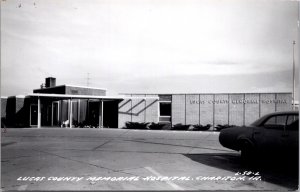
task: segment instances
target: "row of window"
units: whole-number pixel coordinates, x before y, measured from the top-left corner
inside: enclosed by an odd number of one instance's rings
[[[265,128],[276,129],[280,130],[284,128],[285,128],[288,130],[298,130],[298,118],[300,118],[296,115],[277,115],[279,116],[274,116],[269,118],[263,125]]]

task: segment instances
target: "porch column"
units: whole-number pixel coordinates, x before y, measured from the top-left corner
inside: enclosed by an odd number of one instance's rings
[[[37,128],[41,128],[41,110],[40,97],[38,97],[38,110],[37,119],[38,117],[37,122]]]
[[[72,104],[72,99],[69,99],[70,112],[69,121],[69,125],[71,129],[72,127],[72,125],[73,121],[72,123],[73,119]]]
[[[78,118],[77,116],[78,120],[78,125],[80,122],[80,99],[78,99],[78,103],[77,112]]]
[[[103,100],[99,100],[99,128],[103,128]]]
[[[86,119],[89,126],[90,124],[89,111],[89,99],[87,99],[87,106]]]
[[[53,116],[54,112],[53,102],[52,100],[51,107],[51,125],[53,128],[53,118],[54,120]]]

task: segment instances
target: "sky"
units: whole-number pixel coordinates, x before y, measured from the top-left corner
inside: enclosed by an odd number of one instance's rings
[[[56,77],[57,85],[66,84],[107,88],[109,96],[121,93],[238,93],[261,92],[292,92],[293,40],[296,40],[295,53],[297,92],[299,92],[299,28],[298,24],[299,14],[299,2],[295,1],[271,0],[1,0],[1,95],[5,96],[32,93],[32,90],[40,87],[46,77]]]

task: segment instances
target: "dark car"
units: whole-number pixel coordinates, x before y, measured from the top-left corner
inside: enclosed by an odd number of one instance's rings
[[[237,127],[229,128],[221,130],[219,137],[219,141],[222,146],[238,151],[241,151],[241,155],[242,161],[251,161],[257,157],[262,157],[262,158],[274,156],[295,159],[296,162],[298,158],[299,144],[299,111],[289,111],[287,112],[281,112],[271,113],[264,116],[260,118],[250,125],[249,126]]]

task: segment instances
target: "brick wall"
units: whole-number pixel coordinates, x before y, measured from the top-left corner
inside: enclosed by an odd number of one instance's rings
[[[203,124],[201,125],[211,124],[217,126],[218,124],[223,125],[227,124],[240,126],[249,124],[265,114],[278,111],[286,111],[292,109],[291,100],[291,93],[247,93],[245,94],[176,94],[172,95],[172,124]]]
[[[7,98],[1,98],[1,128],[6,127],[6,112],[7,102]]]
[[[276,94],[260,94],[260,116],[262,116],[268,113],[275,112],[275,103],[268,102],[269,100],[273,100],[277,99],[275,97]]]
[[[6,112],[7,102],[7,98],[1,98],[1,118],[5,118],[6,116]]]
[[[173,125],[181,123],[182,124],[186,124],[186,118],[185,120],[186,114],[186,102],[185,95],[183,94],[181,95],[172,95],[172,123]]]
[[[232,125],[243,125],[244,123],[244,104],[241,102],[237,102],[244,99],[244,94],[232,94],[230,95],[229,96],[229,101],[237,101],[235,102],[229,102],[229,124]]]
[[[13,97],[8,97],[6,107],[6,116],[5,118],[6,122],[5,122],[7,127],[13,127],[15,126],[16,116],[16,98],[15,96]]]
[[[126,122],[129,121],[130,123],[132,119],[131,114],[132,103],[131,99],[124,99],[124,100],[120,102],[118,107],[119,109],[119,110],[118,114],[119,112],[118,125],[119,123],[118,127],[120,128],[124,127]]]
[[[146,122],[153,122],[157,123],[158,121],[158,103],[157,99],[147,99],[146,102],[145,119]],[[146,95],[146,97],[156,97],[159,95]]]
[[[276,111],[286,111],[291,110],[292,101],[292,97],[291,94],[281,93],[277,93],[276,95],[276,99],[279,100],[287,100],[287,103],[281,102],[276,103]]]
[[[20,112],[20,111],[24,106],[24,104],[25,98],[16,98],[16,113]]]
[[[217,94],[215,95],[214,104],[214,124],[215,126],[219,124],[221,125],[228,124],[229,122],[229,117],[228,119],[229,112],[228,114],[229,108],[229,95],[227,94]]]
[[[199,102],[200,100],[199,95],[186,95],[186,124],[191,124],[196,125],[194,124],[199,124],[200,111]]]
[[[15,126],[18,127],[29,127],[30,125],[30,119],[29,121],[30,115],[30,108],[29,110],[31,99],[23,97],[17,97],[16,100],[16,117]]]
[[[213,103],[209,103],[206,101],[210,100],[213,100],[214,96],[215,95],[210,95],[202,94],[204,95],[200,95],[200,124],[202,125],[213,124],[214,116],[213,118],[214,110]]]
[[[244,112],[243,117],[244,121],[242,125],[250,125],[248,124],[252,123],[260,117],[260,94],[244,94],[245,100],[259,101],[256,103],[257,102],[247,103],[243,104],[244,108]]]
[[[144,99],[133,99],[132,102],[132,122],[145,122],[145,113],[146,103]],[[132,97],[145,97],[145,95],[132,95]]]
[[[247,94],[172,94],[172,124],[174,125],[179,123],[184,124],[203,124],[201,125],[211,124],[215,126],[219,124],[223,125],[225,124],[236,125],[240,126],[251,123],[263,115],[270,112],[291,110],[291,93],[251,93]],[[120,128],[124,126],[126,121],[133,122],[158,122],[159,112],[159,102],[155,99],[145,99],[147,100],[142,99],[126,99],[119,103],[119,112],[118,127]],[[151,94],[135,94],[133,95],[129,94],[126,96],[139,97],[153,97],[159,95]],[[274,100],[281,100],[286,102],[274,102]]]
[[[12,96],[13,97],[3,98],[1,100],[1,118],[3,122],[1,123],[3,124],[7,127],[29,127],[29,122],[30,112],[29,107],[31,102],[29,98]]]
[[[146,99],[140,98],[142,99],[125,99],[119,103],[119,108],[118,127],[120,128],[124,127],[126,122],[153,122],[157,123],[158,121],[158,100],[156,99]],[[144,95],[146,94],[137,94],[135,95],[127,94],[128,97],[132,96],[133,97],[156,97],[157,95],[150,94]]]

